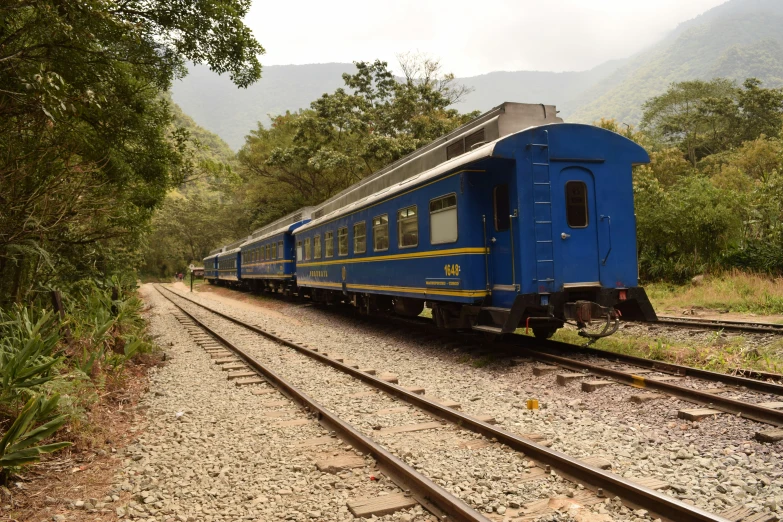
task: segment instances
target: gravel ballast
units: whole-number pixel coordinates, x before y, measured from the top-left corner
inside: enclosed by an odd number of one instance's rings
[[[612,462],[614,471],[626,477],[655,477],[672,484],[668,494],[714,512],[720,512],[739,504],[760,511],[777,511],[783,502],[783,467],[781,463],[781,444],[761,444],[753,439],[754,434],[767,426],[729,415],[722,415],[695,423],[677,419],[678,410],[695,406],[673,398],[665,398],[638,405],[626,400],[637,391],[617,384],[589,394],[581,392],[579,380],[562,387],[555,384],[554,375],[532,376],[532,363],[512,366],[508,360],[489,360],[487,366],[475,367],[468,363],[486,363],[485,359],[474,359],[462,349],[435,342],[421,342],[395,329],[363,324],[307,304],[271,300],[261,304],[274,309],[266,314],[264,308],[253,310],[247,303],[232,305],[207,293],[195,293],[187,296],[249,322],[257,323],[286,337],[344,355],[366,367],[397,374],[402,385],[420,385],[426,388],[428,396],[447,398],[461,403],[463,411],[474,414],[491,414],[508,430],[520,433],[540,432],[553,442],[553,447],[576,457],[602,455]],[[536,412],[525,409],[524,401],[532,396],[541,400],[542,409]]]
[[[141,293],[151,308],[148,314],[150,332],[167,352],[168,363],[150,374],[150,391],[138,407],[146,411],[146,422],[141,436],[126,450],[127,458],[109,495],[117,498],[131,496],[130,502],[115,501],[111,506],[120,517],[149,521],[181,521],[352,520],[346,500],[401,492],[392,483],[370,479],[374,472],[374,460],[365,457],[365,466],[333,474],[316,470],[315,461],[328,455],[353,453],[336,437],[329,444],[303,449],[297,444],[331,435],[312,419],[300,426],[282,426],[277,423],[307,418],[304,412],[278,392],[260,395],[252,394],[259,386],[239,387],[226,379],[226,374],[215,367],[206,353],[196,345],[172,314],[174,307],[146,284]],[[431,520],[430,515],[418,507],[382,517],[377,520]]]

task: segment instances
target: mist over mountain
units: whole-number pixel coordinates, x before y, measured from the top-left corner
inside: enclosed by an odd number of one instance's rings
[[[783,87],[783,3],[779,0],[732,0],[680,25],[657,45],[632,57],[620,68],[582,93],[575,101],[576,108],[568,116],[570,121],[591,122],[604,117],[611,117],[630,124],[638,123],[642,114],[642,104],[648,99],[663,92],[673,82],[698,79],[707,80],[718,77],[730,78],[741,83],[745,78],[754,77],[761,79],[766,87]]]
[[[459,82],[475,89],[456,106],[459,111],[487,110],[505,101],[555,104],[566,121],[590,123],[603,117],[614,118],[629,124],[639,123],[644,101],[664,91],[670,83],[683,80],[725,77],[740,81],[752,76],[761,79],[765,86],[783,86],[783,0],[732,0],[681,24],[656,45],[627,59],[610,61],[586,71],[560,73],[536,71],[493,72],[479,76],[459,78]],[[192,67],[188,76],[173,86],[173,98],[197,123],[219,135],[235,150],[242,146],[245,136],[260,123],[269,125],[269,116],[308,107],[314,99],[343,85],[341,74],[356,71],[352,63],[324,64],[266,66],[259,82],[246,90],[238,89],[227,78],[218,76],[204,67]]]

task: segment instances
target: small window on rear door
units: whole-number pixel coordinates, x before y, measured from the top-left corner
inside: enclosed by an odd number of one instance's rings
[[[495,187],[493,192],[494,208],[494,221],[495,229],[497,232],[508,230],[510,226],[510,212],[509,189],[507,184],[502,184]]]
[[[585,183],[581,181],[570,181],[565,184],[566,212],[567,222],[570,228],[584,228],[588,226],[587,188]]]

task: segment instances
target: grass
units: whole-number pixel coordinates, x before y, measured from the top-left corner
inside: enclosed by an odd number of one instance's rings
[[[704,281],[698,285],[689,284],[681,286],[664,283],[645,284],[645,288],[654,306],[657,311],[697,307],[740,313],[771,314],[783,314],[783,279],[739,271],[733,271],[705,277]]]
[[[777,373],[783,373],[783,340],[762,347],[748,345],[741,336],[724,339],[718,331],[705,340],[687,343],[662,336],[658,338],[626,334],[619,332],[612,336],[598,340],[592,347],[610,352],[696,367],[719,372],[730,372],[737,368],[754,369]],[[585,345],[585,339],[579,336],[575,330],[561,328],[552,339],[559,341],[579,345]]]

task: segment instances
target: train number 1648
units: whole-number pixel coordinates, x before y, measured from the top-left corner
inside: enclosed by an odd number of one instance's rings
[[[457,264],[446,264],[444,267],[445,275],[449,277],[454,276],[459,276],[460,270],[460,266]]]

